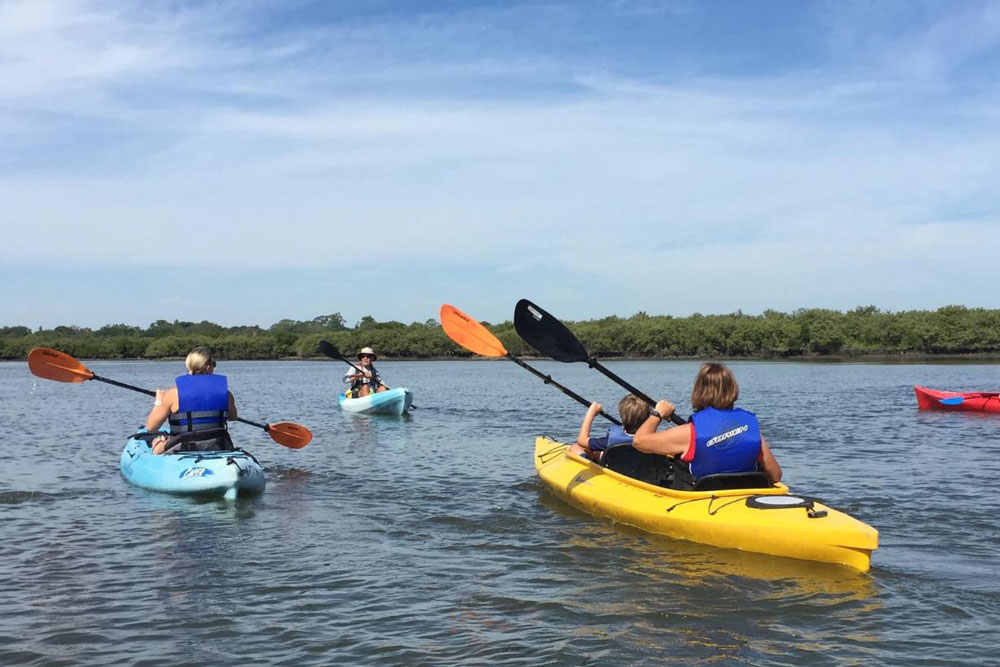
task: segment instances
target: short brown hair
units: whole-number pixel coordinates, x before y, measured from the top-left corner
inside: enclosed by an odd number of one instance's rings
[[[739,396],[739,387],[732,372],[722,363],[708,362],[701,366],[692,389],[691,400],[693,410],[697,411],[707,407],[711,407],[722,410],[732,409]]]
[[[633,394],[629,394],[622,398],[618,405],[619,413],[621,417],[623,429],[628,433],[634,434],[649,416],[649,408],[645,402],[641,399]]]

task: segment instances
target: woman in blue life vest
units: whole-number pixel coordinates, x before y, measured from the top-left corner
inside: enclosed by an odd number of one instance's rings
[[[372,347],[364,347],[359,352],[357,356],[360,362],[360,372],[352,366],[343,377],[343,383],[350,383],[351,397],[356,398],[364,397],[373,392],[382,392],[388,390],[387,386],[382,383],[381,378],[373,363],[378,358]]]
[[[238,417],[233,394],[229,392],[226,377],[214,374],[216,363],[207,347],[198,347],[188,354],[185,361],[189,374],[176,377],[174,388],[157,390],[154,405],[146,420],[146,430],[151,433],[155,432],[169,419],[171,440],[200,441],[198,449],[232,448],[225,430],[228,420]],[[159,454],[171,447],[167,437],[160,437],[152,441],[153,454]]]
[[[781,479],[782,471],[762,434],[756,417],[753,413],[733,407],[739,395],[739,387],[731,371],[722,363],[704,363],[700,369],[692,389],[691,400],[694,412],[689,423],[662,431],[657,431],[660,421],[670,418],[675,406],[667,400],[658,401],[652,414],[638,429],[633,440],[633,445],[638,451],[675,457],[675,489],[687,483],[691,485],[704,476],[726,473],[764,472],[773,484]]]
[[[649,414],[647,406],[640,398],[632,394],[628,394],[619,401],[618,407],[622,425],[612,425],[602,437],[590,437],[591,426],[594,419],[602,410],[601,404],[595,402],[590,405],[580,427],[576,441],[570,448],[570,454],[585,455],[595,461],[601,462],[605,453],[609,447],[625,444],[632,444],[633,437],[638,428],[644,423]]]

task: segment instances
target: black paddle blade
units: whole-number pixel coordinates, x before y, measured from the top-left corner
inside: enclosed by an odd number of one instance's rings
[[[516,305],[514,313],[514,325],[517,332],[527,343],[544,355],[561,362],[587,362],[589,358],[588,352],[570,330],[558,320],[540,307],[525,299],[521,299]]]
[[[322,353],[327,356],[336,359],[343,359],[343,357],[335,346],[325,340],[320,340],[319,346]]]

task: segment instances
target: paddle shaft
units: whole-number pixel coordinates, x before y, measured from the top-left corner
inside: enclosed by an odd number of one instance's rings
[[[144,394],[155,397],[157,392],[118,381],[102,377],[92,373],[91,380],[96,380],[120,387],[128,389]],[[231,420],[248,424],[262,429],[266,431],[270,430],[268,425],[255,422],[237,417]]]
[[[600,364],[595,356],[587,359],[588,366],[597,370],[648,404],[651,408],[655,406],[656,402],[647,395]],[[677,425],[682,425],[688,423],[682,418],[675,413],[671,413],[670,420]]]
[[[509,352],[507,352],[506,357],[542,380],[546,384],[550,384],[568,396],[585,406],[589,407],[591,403],[576,393],[555,381],[548,375],[544,374],[521,360]],[[615,424],[621,426],[621,421],[601,410],[599,414]]]

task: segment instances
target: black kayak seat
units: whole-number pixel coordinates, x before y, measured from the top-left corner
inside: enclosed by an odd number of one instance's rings
[[[601,464],[608,469],[641,481],[658,486],[668,487],[671,482],[673,471],[673,464],[671,459],[661,455],[644,453],[637,450],[630,444],[622,444],[609,447],[606,451]]]
[[[152,433],[137,433],[129,438],[142,440],[151,446],[153,440],[162,436],[168,437],[167,444],[163,453],[168,454],[195,451],[229,451],[235,449],[228,431],[220,428],[174,434],[160,431]]]

